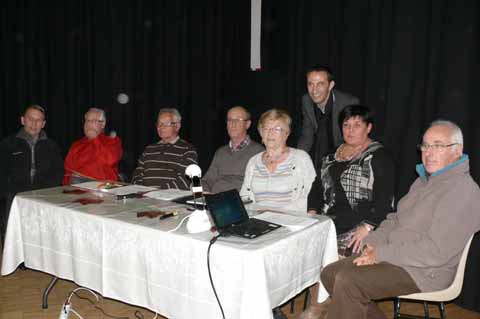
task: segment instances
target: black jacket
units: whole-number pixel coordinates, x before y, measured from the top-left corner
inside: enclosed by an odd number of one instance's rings
[[[32,183],[30,176],[31,160],[31,149],[27,141],[17,136],[17,134],[3,139],[0,143],[0,196],[13,195],[20,192],[43,188],[58,186],[61,184],[63,173],[63,160],[59,148],[56,143],[44,134],[40,137],[34,147],[36,168],[36,173]]]

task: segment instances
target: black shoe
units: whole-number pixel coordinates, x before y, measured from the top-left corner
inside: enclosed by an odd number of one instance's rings
[[[286,315],[283,313],[279,307],[272,309],[274,319],[288,319]]]

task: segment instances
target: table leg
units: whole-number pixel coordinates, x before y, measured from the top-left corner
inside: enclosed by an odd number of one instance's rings
[[[42,309],[47,309],[48,307],[48,296],[50,292],[51,291],[58,280],[58,277],[53,277],[48,285],[45,290],[42,297]]]

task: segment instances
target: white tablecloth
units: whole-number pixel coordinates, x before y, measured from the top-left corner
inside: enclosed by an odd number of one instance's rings
[[[137,218],[136,212],[167,206],[171,203],[145,198],[116,201],[110,195],[83,194],[79,195],[62,194],[62,187],[19,194],[14,200],[11,209],[3,254],[2,275],[9,275],[23,261],[27,267],[73,281],[82,286],[90,288],[107,297],[144,307],[170,318],[221,318],[221,313],[210,284],[207,269],[207,248],[213,233],[188,234],[183,226],[176,232],[169,233],[180,221],[186,212],[164,220],[143,218]],[[318,281],[322,266],[336,260],[336,242],[335,227],[330,219],[320,218],[319,222],[300,231],[292,232],[286,228],[282,228],[254,240],[246,240],[233,237],[221,238],[211,247],[210,260],[213,280],[227,319],[272,318],[271,309],[283,303],[310,285]],[[104,202],[100,204],[81,205],[72,201],[78,198],[104,196]]]

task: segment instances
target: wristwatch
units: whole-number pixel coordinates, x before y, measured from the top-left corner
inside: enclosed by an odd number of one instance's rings
[[[363,224],[365,228],[366,228],[368,232],[371,232],[374,228],[373,226],[367,223],[365,223]]]

